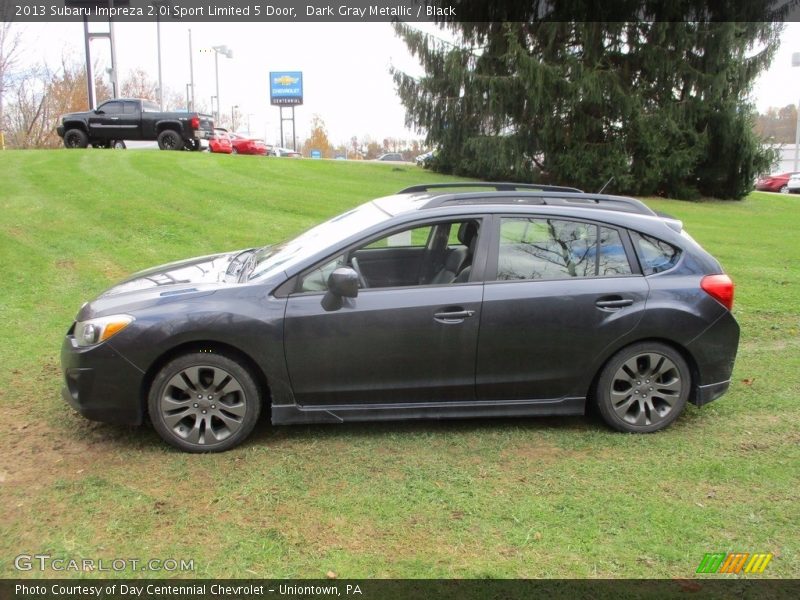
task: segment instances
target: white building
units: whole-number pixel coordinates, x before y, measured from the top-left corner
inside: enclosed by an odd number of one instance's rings
[[[782,144],[773,146],[779,149],[779,156],[774,168],[770,171],[773,173],[779,173],[800,171],[800,162],[798,162],[798,166],[795,168],[795,154],[796,144]]]

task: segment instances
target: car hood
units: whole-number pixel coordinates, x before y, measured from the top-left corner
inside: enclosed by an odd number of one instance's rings
[[[169,263],[138,272],[103,292],[94,300],[84,305],[78,316],[80,320],[113,312],[130,310],[156,302],[161,303],[185,298],[192,296],[209,294],[236,281],[236,277],[228,274],[229,267],[233,268],[233,262],[247,251],[236,251],[192,258]]]

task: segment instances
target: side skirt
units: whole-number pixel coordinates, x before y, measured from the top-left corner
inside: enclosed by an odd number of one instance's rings
[[[289,405],[273,405],[271,409],[271,419],[273,424],[339,423],[365,421],[384,421],[414,419],[447,419],[493,417],[572,415],[584,415],[586,401],[582,396],[550,400],[480,401],[428,403],[344,405],[335,405],[304,407],[293,404]]]

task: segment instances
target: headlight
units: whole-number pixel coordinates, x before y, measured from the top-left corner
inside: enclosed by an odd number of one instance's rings
[[[104,341],[126,328],[129,324],[133,322],[134,318],[128,315],[120,314],[96,318],[81,322],[77,322],[74,331],[74,339],[79,347],[85,347],[95,345]]]

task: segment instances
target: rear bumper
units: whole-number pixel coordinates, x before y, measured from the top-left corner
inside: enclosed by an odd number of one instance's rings
[[[140,392],[144,374],[125,359],[106,343],[90,348],[80,348],[75,345],[71,336],[66,336],[62,345],[61,362],[64,379],[62,390],[62,398],[83,416],[91,420],[117,424],[136,425],[141,424],[145,412]]]
[[[717,399],[726,393],[730,385],[730,380],[722,382],[695,387],[693,395],[691,399],[692,403],[698,406],[702,406],[711,402]]]
[[[690,398],[691,402],[699,406],[706,404],[722,396],[729,387],[738,348],[740,329],[738,324],[732,314],[726,310],[722,316],[686,346],[697,364],[697,380]]]
[[[210,139],[214,138],[214,131],[199,130],[195,130],[194,135],[194,139],[210,140]]]

